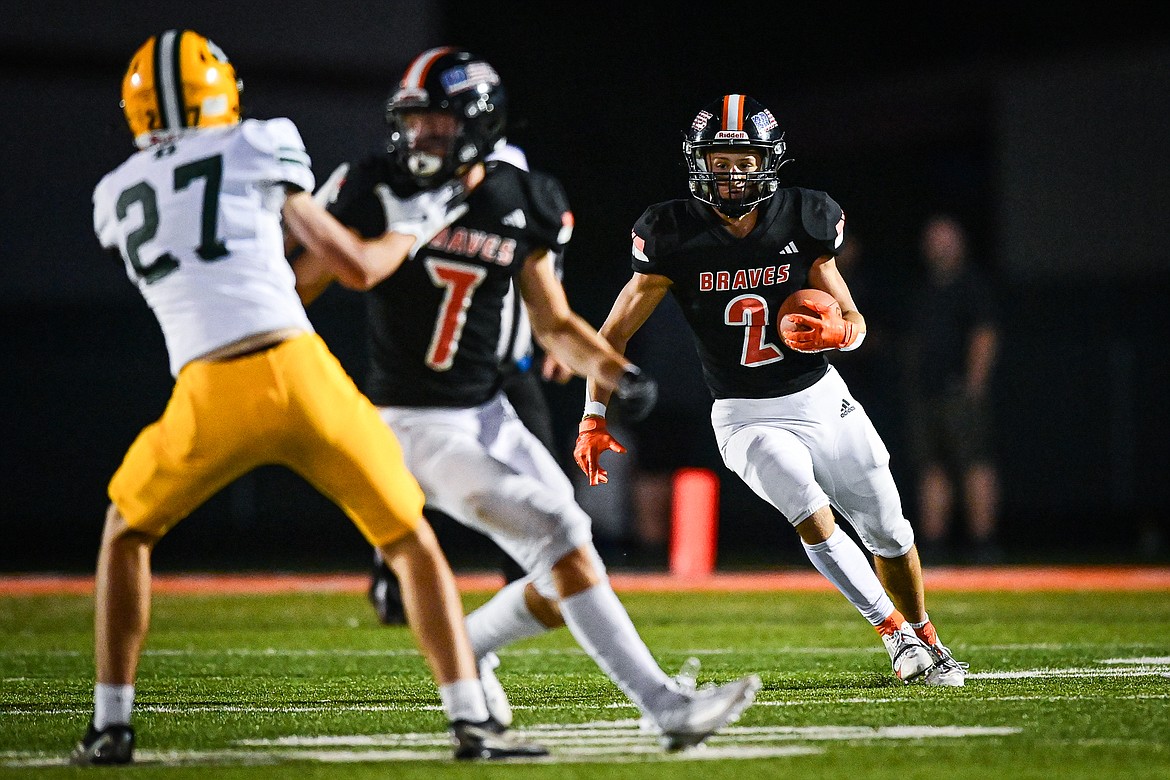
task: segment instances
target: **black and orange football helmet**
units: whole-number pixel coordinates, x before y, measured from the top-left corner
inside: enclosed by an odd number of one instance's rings
[[[430,189],[440,186],[487,156],[503,140],[506,123],[506,96],[499,75],[489,63],[467,51],[452,47],[439,47],[425,51],[412,61],[386,105],[385,118],[390,128],[387,151],[419,187]],[[459,128],[453,141],[442,157],[412,148],[403,120],[405,114],[418,111],[439,111],[448,113],[458,120]]]
[[[777,121],[769,110],[751,97],[739,94],[728,94],[706,106],[696,116],[685,134],[683,148],[688,168],[689,189],[695,198],[714,207],[727,216],[740,218],[756,205],[773,196],[779,187],[778,172],[785,161],[786,144]],[[732,174],[710,171],[708,155],[713,152],[743,152],[751,150],[760,156],[758,171],[734,174],[748,185],[737,189],[726,187]],[[721,183],[724,190],[732,190],[726,196],[720,193]]]

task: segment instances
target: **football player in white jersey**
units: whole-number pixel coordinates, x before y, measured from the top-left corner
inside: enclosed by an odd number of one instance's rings
[[[694,746],[731,721],[753,701],[760,679],[753,674],[717,687],[696,690],[681,685],[659,667],[613,590],[592,540],[591,518],[575,503],[572,484],[556,460],[520,420],[501,390],[508,296],[515,283],[525,303],[536,341],[579,376],[587,375],[643,414],[652,406],[657,387],[615,351],[569,305],[555,270],[554,259],[571,237],[573,221],[562,186],[551,175],[488,156],[503,142],[506,106],[503,85],[494,67],[469,52],[444,46],[423,52],[411,63],[387,105],[391,151],[364,159],[350,169],[329,210],[364,235],[378,235],[402,218],[398,200],[418,192],[464,191],[455,220],[386,266],[370,265],[344,275],[322,273],[310,250],[296,261],[298,287],[309,297],[336,276],[346,286],[366,290],[371,362],[365,390],[402,443],[407,462],[435,508],[488,535],[530,574],[504,588],[466,620],[487,689],[494,650],[564,623],[586,652],[659,730],[668,751]],[[510,717],[506,699],[498,687],[488,701],[501,719]]]
[[[793,524],[813,565],[873,624],[889,653],[895,675],[904,682],[961,687],[966,670],[942,643],[926,612],[921,565],[890,469],[888,452],[869,419],[825,354],[829,350],[850,350],[861,345],[866,326],[833,259],[844,238],[844,211],[826,193],[797,187],[779,188],[778,172],[787,148],[772,112],[747,95],[730,94],[701,109],[688,130],[684,146],[692,197],[650,206],[632,229],[631,276],[599,331],[621,352],[667,294],[674,295],[689,323],[712,397],[712,423],[724,463]],[[598,459],[605,451],[626,451],[608,432],[605,417],[609,390],[590,380],[574,454],[593,486],[607,479]],[[793,292],[814,287],[835,297],[840,306],[815,305],[820,319],[794,314],[807,329],[784,335],[777,328],[777,311]],[[851,524],[874,557],[876,574],[859,546],[836,524],[834,512]]]
[[[332,264],[366,262],[412,244],[418,236],[390,233],[364,242],[345,229],[312,198],[314,179],[299,132],[289,119],[240,120],[238,76],[222,51],[205,37],[191,30],[169,30],[148,39],[133,56],[123,81],[123,107],[139,151],[99,182],[93,194],[95,231],[103,247],[117,251],[162,328],[175,384],[163,417],[140,432],[109,483],[109,505],[98,559],[95,600],[95,715],[70,759],[77,764],[130,763],[135,734],[130,724],[138,659],[150,618],[150,555],[156,541],[203,502],[246,472],[265,464],[285,465],[338,504],[398,573],[415,638],[439,688],[458,759],[545,755],[543,747],[521,741],[490,718],[452,572],[422,514],[423,492],[405,467],[399,444],[309,324],[284,253],[284,230]]]

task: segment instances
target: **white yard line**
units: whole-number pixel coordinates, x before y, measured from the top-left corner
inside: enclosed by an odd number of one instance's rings
[[[135,705],[135,712],[159,714],[216,713],[251,714],[262,715],[337,713],[358,713],[442,711],[441,705],[393,704],[372,705],[339,703],[334,704],[291,706],[195,705],[153,705],[144,703]],[[1163,694],[1099,695],[990,695],[964,696],[963,700],[969,703],[1019,701],[1121,701],[1170,700],[1170,693]],[[754,707],[823,707],[827,705],[878,705],[913,702],[905,697],[849,697],[831,700],[809,699],[774,701],[756,700]],[[61,708],[11,708],[0,711],[0,718],[15,716],[51,716],[92,714],[92,706]],[[512,705],[515,711],[546,711],[556,707],[528,705]],[[612,703],[599,706],[598,710],[635,709],[634,705],[626,703]],[[575,703],[572,709],[581,709]]]
[[[1099,695],[1016,695],[963,697],[963,701],[971,703],[984,702],[1028,701],[1118,701],[1163,700],[1170,699],[1170,693],[1165,694]],[[881,704],[908,703],[909,699],[890,697],[883,698],[873,697],[848,697],[825,702],[821,700],[773,701],[755,701],[754,707],[786,707],[809,706],[823,707],[827,704]]]
[[[1170,666],[1148,666],[1141,665],[1131,668],[1099,668],[1095,667],[1073,668],[1045,668],[1025,670],[1016,670],[993,672],[972,672],[967,675],[968,679],[986,679],[990,680],[1007,679],[1030,679],[1050,677],[1069,678],[1105,678],[1167,676],[1170,672]]]
[[[674,754],[664,753],[655,734],[641,729],[635,720],[582,724],[548,724],[519,732],[546,744],[552,754],[546,758],[525,760],[521,763],[557,764],[604,761],[608,763],[700,761],[734,759],[773,758],[821,753],[823,748],[794,742],[843,742],[1013,736],[1022,732],[1021,728],[997,726],[892,726],[875,728],[851,726],[797,727],[727,727],[698,748]],[[447,734],[430,732],[372,736],[368,735],[301,737],[238,740],[235,748],[209,751],[137,751],[134,761],[142,765],[189,765],[202,764],[267,765],[293,761],[325,763],[356,763],[452,760]],[[64,757],[7,753],[3,765],[15,767],[62,766]]]
[[[757,743],[772,740],[852,741],[856,740],[950,738],[985,736],[1011,736],[1022,732],[1022,728],[995,726],[915,726],[878,727],[852,726],[766,727],[725,727],[712,739],[717,743],[733,740]],[[654,742],[656,735],[641,730],[636,721],[625,720],[608,723],[595,723],[589,726],[568,724],[548,724],[519,731],[548,746],[613,745],[629,745]],[[236,745],[254,747],[286,747],[315,748],[358,747],[447,746],[446,736],[429,733],[410,733],[395,735],[375,735],[291,737],[237,740]]]

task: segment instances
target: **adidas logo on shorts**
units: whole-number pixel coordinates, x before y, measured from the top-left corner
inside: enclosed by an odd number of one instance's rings
[[[842,399],[841,409],[840,413],[840,417],[843,418],[848,414],[855,410],[856,407],[850,403],[848,399]]]

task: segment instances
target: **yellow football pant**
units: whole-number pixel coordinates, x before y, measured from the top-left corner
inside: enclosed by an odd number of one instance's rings
[[[378,547],[409,534],[422,518],[424,494],[404,464],[400,444],[317,334],[304,334],[262,351],[226,361],[193,361],[181,369],[163,416],[140,432],[109,484],[108,495],[131,527],[158,538],[232,481],[261,465],[282,465],[293,471],[345,511],[370,543]]]

